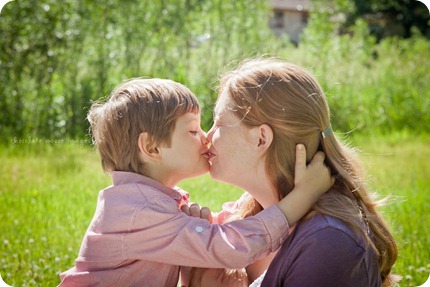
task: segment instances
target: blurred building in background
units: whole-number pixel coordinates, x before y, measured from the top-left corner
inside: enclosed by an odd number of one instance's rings
[[[348,33],[348,28],[354,25],[355,21],[360,18],[364,20],[367,24],[370,32],[379,40],[388,37],[395,36],[405,38],[412,37],[414,28],[430,40],[430,14],[428,9],[422,2],[415,0],[352,0],[351,10],[340,12],[333,8],[333,14],[329,21],[340,22],[338,33]],[[307,25],[309,16],[313,9],[311,0],[269,0],[269,4],[273,12],[269,22],[270,27],[278,37],[287,35],[293,43],[298,44],[300,35]],[[330,6],[332,1],[327,1],[322,4]]]
[[[273,14],[270,20],[270,27],[274,32],[278,36],[287,35],[293,43],[298,44],[299,36],[305,27],[306,27],[309,15],[309,11],[311,7],[311,0],[271,0],[270,4],[273,10]]]

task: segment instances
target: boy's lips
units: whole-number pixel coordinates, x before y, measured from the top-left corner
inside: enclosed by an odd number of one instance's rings
[[[203,153],[201,154],[205,157],[210,158],[212,154],[211,154],[209,150],[207,151],[206,151]]]
[[[211,158],[215,156],[216,155],[212,152],[210,151],[212,150],[207,150],[207,151],[202,154],[202,155],[208,159],[209,162]]]

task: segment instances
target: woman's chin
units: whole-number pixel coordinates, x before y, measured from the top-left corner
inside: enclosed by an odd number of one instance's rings
[[[211,165],[211,168],[210,166],[209,171],[211,178],[217,181],[224,181],[222,176],[222,172],[221,174],[216,167],[217,166]]]
[[[238,184],[224,171],[221,171],[212,167],[211,167],[209,171],[210,175],[213,180],[229,184],[234,185]]]

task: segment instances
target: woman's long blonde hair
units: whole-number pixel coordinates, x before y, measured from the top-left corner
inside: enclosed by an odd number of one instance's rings
[[[336,179],[334,186],[314,205],[313,211],[340,219],[356,232],[361,233],[375,252],[379,261],[380,274],[384,286],[389,286],[397,281],[397,277],[389,274],[397,256],[397,245],[385,222],[377,210],[377,203],[370,194],[365,184],[361,164],[354,150],[339,141],[333,132],[329,132],[324,138],[321,134],[331,126],[329,108],[323,91],[313,76],[305,70],[295,65],[275,59],[251,59],[243,63],[236,69],[227,73],[221,78],[219,93],[229,93],[229,107],[245,126],[252,127],[267,123],[272,129],[274,134],[273,141],[266,155],[266,171],[274,187],[278,190],[280,199],[284,197],[294,188],[294,174],[295,146],[299,143],[305,144],[307,151],[307,159],[310,160],[317,150],[322,150],[326,156],[326,162]],[[262,208],[253,198],[242,212],[242,218],[259,212]]]

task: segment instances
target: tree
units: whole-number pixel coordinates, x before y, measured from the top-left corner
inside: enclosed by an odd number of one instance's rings
[[[408,38],[412,36],[413,27],[415,27],[424,35],[430,39],[430,14],[428,9],[422,2],[415,0],[376,0],[372,1],[366,0],[353,0],[355,7],[355,9],[353,13],[349,15],[347,24],[350,25],[354,23],[357,18],[363,17],[367,22],[372,33],[378,37],[378,39],[389,36],[398,36]]]

